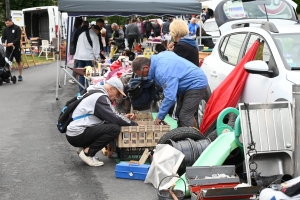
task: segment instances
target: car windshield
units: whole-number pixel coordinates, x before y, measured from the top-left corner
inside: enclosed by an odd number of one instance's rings
[[[296,34],[278,34],[274,35],[274,37],[276,44],[278,47],[278,49],[281,53],[288,66],[293,70],[294,69],[300,69],[300,42],[299,37],[300,37],[299,33],[294,33]]]
[[[229,0],[224,3],[223,8],[224,12],[228,19],[240,19],[244,18],[255,19],[265,18],[282,19],[292,19],[293,16],[292,13],[293,12],[290,5],[284,1],[280,0],[263,0],[249,1],[243,2],[240,0],[235,1]]]
[[[203,27],[206,32],[210,32],[217,31],[219,30],[217,25],[215,21],[210,21],[212,22],[206,22],[204,23],[204,27]]]

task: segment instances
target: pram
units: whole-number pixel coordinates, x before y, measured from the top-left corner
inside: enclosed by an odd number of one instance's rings
[[[13,50],[9,58],[6,58],[4,48],[2,44],[0,44],[0,85],[4,84],[3,83],[3,81],[9,83],[11,80],[15,85],[17,78],[16,80],[16,76],[12,76],[11,71],[12,62],[8,59],[12,56]]]

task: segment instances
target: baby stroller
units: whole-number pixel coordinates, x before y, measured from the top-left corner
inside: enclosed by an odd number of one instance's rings
[[[16,76],[12,76],[11,71],[12,62],[7,58],[5,57],[5,53],[4,48],[1,43],[0,45],[0,85],[4,84],[3,83],[3,81],[9,83],[10,83],[11,80],[15,85],[17,78],[16,80]],[[11,57],[13,52],[13,50],[10,56]]]

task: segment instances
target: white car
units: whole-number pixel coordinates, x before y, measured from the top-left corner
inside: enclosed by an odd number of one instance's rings
[[[216,18],[210,18],[212,19],[207,19],[204,24],[203,27],[203,28],[207,34],[212,35],[210,36],[215,36],[219,37],[220,36],[220,32],[216,22],[215,19]],[[212,38],[213,42],[216,43],[219,38]]]
[[[222,82],[231,72],[244,56],[255,40],[259,39],[264,42],[263,51],[258,53],[261,60],[251,61],[245,64],[245,68],[249,73],[245,86],[240,98],[240,102],[264,102],[287,101],[292,102],[292,84],[300,84],[300,26],[294,11],[284,11],[289,14],[284,15],[280,13],[282,18],[285,17],[288,19],[274,19],[274,16],[269,17],[269,23],[266,19],[254,20],[249,19],[237,20],[229,20],[224,24],[223,29],[226,24],[233,29],[223,33],[212,52],[211,55],[205,58],[201,66],[207,76],[209,85],[207,92],[207,98],[202,100],[199,106],[197,120],[200,125],[204,111],[206,102],[210,95]],[[286,4],[284,8],[287,9],[292,8]]]

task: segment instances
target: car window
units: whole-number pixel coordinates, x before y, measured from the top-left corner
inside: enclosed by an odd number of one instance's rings
[[[275,62],[274,58],[268,45],[268,44],[263,37],[256,34],[251,34],[250,38],[249,39],[245,53],[249,50],[255,41],[259,38],[261,42],[261,43],[258,50],[256,55],[255,60],[261,60],[267,63],[269,67],[270,70],[274,71],[274,74],[270,76],[271,75],[267,75],[263,74],[261,75],[272,77],[274,77],[278,75],[278,71],[277,66]]]
[[[281,53],[283,58],[285,61],[288,67],[285,68],[290,69],[299,69],[300,67],[300,46],[299,33],[295,33],[291,34],[278,34],[274,36],[275,42],[278,47],[278,49]]]
[[[239,54],[245,38],[246,37],[246,33],[241,33],[237,34],[234,34],[226,37],[228,37],[229,38],[225,38],[220,49],[220,52],[222,60],[231,64],[236,65],[238,62]]]
[[[265,18],[288,19],[292,19],[294,13],[293,9],[286,1],[278,0],[255,1],[249,1],[235,0],[237,1],[227,0],[223,5],[223,10],[225,14],[228,19],[242,19],[249,18],[256,19],[261,18],[265,19]]]
[[[268,63],[270,59],[271,53],[267,43],[263,40],[265,39],[260,36],[255,34],[252,34],[250,37],[249,42],[248,40],[247,48],[245,53],[249,50],[255,41],[256,41],[259,37],[260,41],[264,41],[262,45],[258,51],[256,56],[255,60],[262,60]]]

